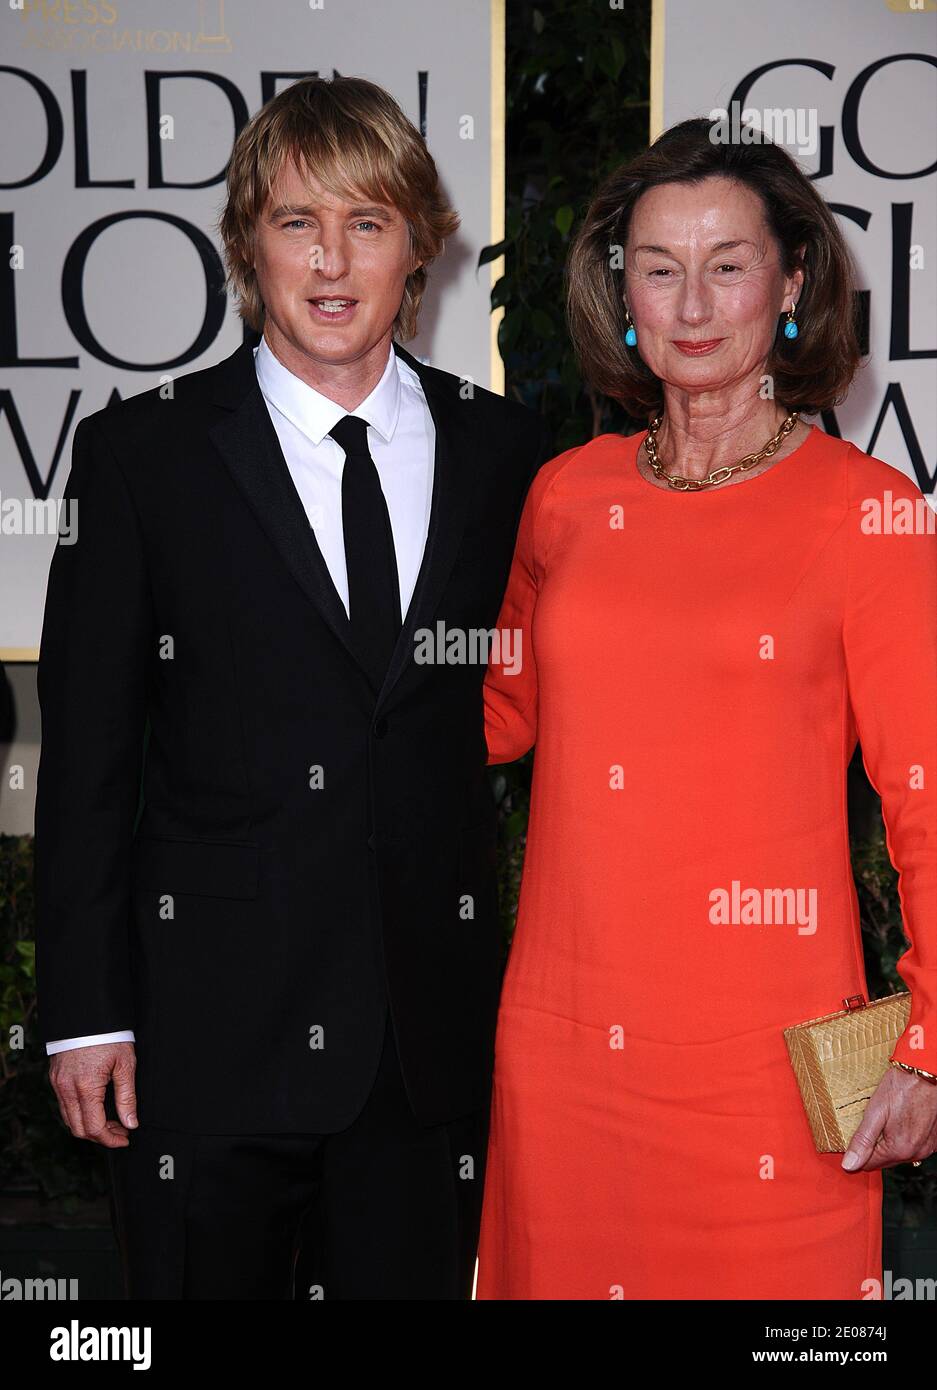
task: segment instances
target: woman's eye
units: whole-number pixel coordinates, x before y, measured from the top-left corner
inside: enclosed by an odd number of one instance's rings
[[[741,268],[739,266],[728,263],[724,263],[717,268],[720,270],[728,270],[729,272],[733,272],[738,270]]]
[[[651,271],[651,276],[666,276],[672,273],[668,268],[658,268]]]

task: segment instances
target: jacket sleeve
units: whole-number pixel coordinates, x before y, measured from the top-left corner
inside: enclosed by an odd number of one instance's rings
[[[497,624],[500,649],[493,650],[484,683],[485,730],[489,764],[511,762],[521,757],[535,744],[537,733],[538,685],[532,630],[535,606],[542,578],[548,521],[544,505],[559,467],[577,450],[571,449],[537,469],[522,509],[511,569]],[[550,447],[548,435],[544,434],[541,447]]]
[[[847,518],[846,603],[843,630],[849,699],[868,777],[881,799],[889,855],[898,875],[898,888],[904,931],[910,945],[896,966],[911,995],[910,1022],[891,1053],[895,1059],[937,1074],[937,536],[926,521],[927,506],[920,491],[903,473],[889,467],[887,478],[879,472],[872,499],[887,513],[893,498],[920,505],[918,529],[909,534],[875,523],[865,501],[851,506]]]
[[[36,964],[40,1030],[45,1042],[132,1029],[134,1023],[129,959],[130,851],[139,796],[146,714],[146,672],[152,637],[152,609],[139,523],[121,468],[95,416],[79,422],[74,438],[71,471],[63,492],[72,536],[60,534],[50,567],[37,676],[42,729],[35,816]]]

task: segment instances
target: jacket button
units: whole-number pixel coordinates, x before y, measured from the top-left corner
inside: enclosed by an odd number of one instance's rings
[[[388,733],[388,722],[386,718],[382,717],[375,722],[373,731],[376,738],[383,738]]]

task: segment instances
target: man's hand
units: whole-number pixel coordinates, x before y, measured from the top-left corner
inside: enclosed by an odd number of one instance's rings
[[[56,1053],[51,1060],[49,1075],[64,1123],[75,1137],[88,1139],[107,1147],[124,1147],[129,1145],[128,1129],[137,1127],[135,1087],[135,1045],[131,1042],[113,1042],[90,1045]],[[106,1118],[104,1104],[107,1087],[113,1076],[116,1109],[124,1124]]]
[[[937,1149],[937,1085],[911,1073],[890,1066],[869,1101],[861,1123],[850,1143],[842,1165],[848,1172],[870,1171],[926,1158]]]

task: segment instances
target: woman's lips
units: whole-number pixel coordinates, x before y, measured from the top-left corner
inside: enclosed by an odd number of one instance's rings
[[[691,356],[704,355],[714,350],[724,339],[718,338],[713,340],[695,341],[673,340],[673,345],[686,355]]]

